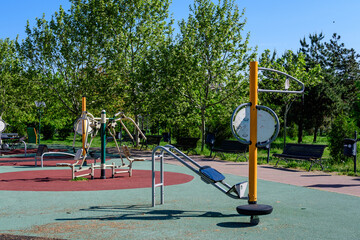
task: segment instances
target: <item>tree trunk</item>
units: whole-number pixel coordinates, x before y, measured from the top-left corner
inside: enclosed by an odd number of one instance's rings
[[[301,143],[303,139],[303,124],[301,119],[300,122],[298,126],[298,136],[297,134],[298,139],[298,143]]]
[[[286,140],[287,130],[286,132],[287,124],[287,115],[290,108],[288,104],[287,103],[285,107],[284,120],[284,125],[283,140],[283,141],[284,146],[283,144],[284,148],[286,144]]]
[[[139,147],[139,133],[136,127],[134,125],[134,136],[135,134],[134,138],[136,148],[138,145]],[[139,120],[138,115],[135,114],[135,122],[139,127]]]
[[[319,128],[317,127],[319,126],[315,126],[314,131],[313,143],[316,143],[317,139],[317,133]]]
[[[303,139],[303,124],[304,108],[304,96],[303,94],[301,99],[302,105],[302,107],[300,109],[300,114],[298,128],[298,143],[302,143]]]
[[[203,109],[201,109],[201,136],[202,134],[201,139],[201,151],[205,150],[204,149],[205,141],[205,110]]]
[[[284,117],[284,125],[283,140],[283,145],[285,148],[286,144],[286,123],[287,125],[286,114]]]

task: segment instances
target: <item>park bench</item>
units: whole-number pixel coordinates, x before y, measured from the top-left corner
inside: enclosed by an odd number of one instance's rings
[[[196,153],[195,149],[197,147],[197,143],[199,140],[199,138],[187,137],[178,137],[177,139],[177,143],[172,145],[179,149],[187,151],[188,154],[192,149],[193,152],[194,150],[197,155],[197,151]]]
[[[161,142],[162,136],[160,135],[147,135],[146,138],[147,139],[143,141],[139,144],[141,145],[140,150],[141,150],[143,146],[148,147],[148,145],[152,145],[156,146],[160,145],[160,140]]]
[[[286,161],[290,159],[297,160],[301,160],[310,161],[311,165],[308,171],[310,171],[312,167],[315,163],[319,164],[323,170],[324,168],[321,162],[322,157],[324,150],[327,146],[328,145],[321,145],[303,144],[299,144],[290,143],[286,144],[282,154],[273,154],[273,156],[278,158],[278,162],[277,160],[275,167],[282,158]]]
[[[213,146],[211,149],[210,156],[211,158],[212,152],[215,152],[214,159],[217,153],[221,153],[223,156],[223,153],[234,153],[238,154],[238,155],[235,161],[237,161],[240,155],[240,154],[244,154],[246,160],[247,162],[246,153],[247,151],[248,153],[248,145],[240,143],[239,141],[233,140],[223,140],[220,145],[216,146]]]

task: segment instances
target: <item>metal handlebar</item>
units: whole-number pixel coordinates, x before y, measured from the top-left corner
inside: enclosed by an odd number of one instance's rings
[[[274,72],[285,76],[297,82],[300,87],[301,85],[301,90],[297,91],[281,90],[276,90],[262,89],[258,89],[258,92],[266,92],[283,93],[287,93],[300,94],[304,93],[305,87],[304,83],[303,83],[297,79],[293,77],[292,76],[280,71],[273,69],[268,68],[258,67],[258,70]]]
[[[124,114],[124,118],[126,121],[126,119],[131,121],[137,129],[141,135],[144,139],[145,140],[146,140],[146,136],[144,135],[139,127],[132,118],[128,117],[127,118]]]
[[[114,116],[114,118],[121,114],[123,114],[123,112],[119,111],[121,112],[116,113]]]

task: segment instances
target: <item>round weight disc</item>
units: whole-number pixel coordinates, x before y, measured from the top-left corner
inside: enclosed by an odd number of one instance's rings
[[[83,132],[82,131],[83,119],[79,119],[75,122],[74,126],[74,130],[75,130],[77,134],[82,135]],[[89,121],[85,120],[85,129],[87,128],[88,133],[90,133],[92,129],[90,128],[92,127],[88,126],[87,122]]]
[[[276,125],[274,117],[268,112],[260,109],[258,111],[257,134],[257,141],[260,142],[265,142],[269,140],[273,135],[275,131],[275,125]]]
[[[6,128],[6,123],[2,120],[0,118],[0,133],[2,133]]]
[[[237,113],[232,123],[232,127],[238,136],[246,141],[250,141],[250,108],[248,105],[247,107],[241,108]]]
[[[264,106],[257,106],[257,119],[258,117],[257,126],[257,144],[260,146],[266,145],[273,141],[276,137],[279,130],[279,126],[278,119],[275,113],[270,109]],[[231,125],[232,131],[235,137],[241,142],[245,144],[250,144],[250,103],[240,105],[234,112],[231,120]]]

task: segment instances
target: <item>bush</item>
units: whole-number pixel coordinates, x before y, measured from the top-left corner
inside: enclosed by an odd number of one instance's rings
[[[215,136],[215,145],[217,145],[221,144],[222,141],[233,137],[230,126],[229,121],[225,121],[222,119],[211,119],[211,121],[209,121],[207,127],[208,127],[207,130],[208,133],[213,133]]]
[[[55,134],[56,130],[55,126],[51,124],[47,124],[43,125],[41,133],[42,133],[43,137],[44,140],[48,140],[53,139]]]
[[[58,134],[58,138],[63,141],[64,140],[68,137],[69,137],[72,132],[73,134],[74,129],[73,131],[73,127],[70,123],[70,125],[65,126],[57,130]]]
[[[343,142],[344,138],[353,138],[354,131],[356,131],[356,125],[354,121],[347,116],[343,115],[338,115],[331,125],[331,129],[328,135],[330,154],[334,162],[343,162],[347,159],[346,158],[343,153]]]

